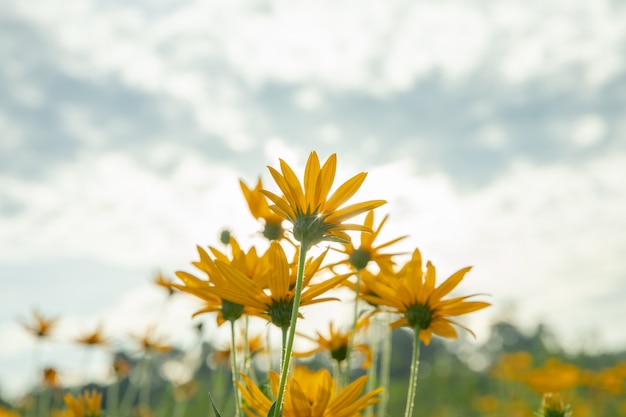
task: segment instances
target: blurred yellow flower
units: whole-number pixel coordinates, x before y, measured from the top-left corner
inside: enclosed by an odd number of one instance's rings
[[[360,244],[358,248],[351,242],[343,243],[343,249],[335,249],[348,257],[348,258],[333,265],[346,264],[358,271],[364,269],[371,262],[381,263],[382,262],[390,262],[392,257],[399,254],[381,253],[382,250],[408,237],[406,236],[401,236],[376,246],[375,247],[374,242],[379,235],[382,228],[386,222],[389,216],[385,216],[378,226],[374,229],[374,211],[369,211],[366,216],[363,226],[367,229],[372,231],[362,231],[360,234]]]
[[[328,337],[324,336],[320,331],[316,332],[316,336],[312,337],[304,334],[298,334],[302,337],[315,343],[317,346],[311,350],[292,353],[297,357],[304,357],[312,355],[319,352],[328,352],[332,359],[340,363],[346,359],[349,340],[352,330],[343,331],[338,328],[335,328],[335,324],[331,320],[329,327]],[[352,348],[357,351],[360,351],[364,356],[362,367],[367,369],[371,362],[371,352],[369,346],[364,343],[355,343]],[[356,329],[357,333],[362,330],[367,326],[368,322],[367,318],[359,320]]]
[[[263,222],[264,225],[263,236],[269,240],[278,240],[285,237],[285,231],[282,225],[283,221],[282,217],[271,210],[265,196],[261,191],[263,187],[261,178],[259,178],[256,186],[252,189],[248,188],[243,181],[240,180],[240,186],[252,215],[257,219]]]
[[[377,395],[382,392],[382,388],[378,388],[359,397],[366,384],[367,376],[360,377],[342,390],[336,394],[333,381],[328,370],[311,371],[304,367],[296,367],[291,378],[287,383],[283,409],[283,417],[358,417],[362,410],[379,401]],[[266,417],[270,409],[272,402],[248,376],[242,374],[244,383],[237,383],[242,394],[246,405],[245,411],[248,417]],[[274,372],[270,372],[270,381],[273,393],[276,395],[279,383],[279,375]]]
[[[123,379],[129,374],[130,370],[130,362],[120,356],[116,355],[113,360],[112,366],[112,370],[114,374],[117,379]]]
[[[75,397],[69,393],[65,394],[64,400],[67,407],[71,412],[73,417],[101,417],[101,410],[102,394],[94,390],[89,391],[85,390],[82,395],[79,395]]]
[[[248,338],[248,348],[247,352],[252,356],[262,352],[265,350],[265,336],[261,334],[257,334]],[[214,350],[211,357],[216,364],[228,364],[230,359],[231,351],[231,346],[228,345],[223,348]],[[237,352],[244,352],[243,336],[237,342],[236,346]]]
[[[154,283],[158,286],[164,288],[168,293],[169,296],[173,295],[174,293],[173,281],[160,272],[155,273]]]
[[[561,362],[559,358],[548,358],[542,367],[532,369],[526,374],[525,379],[526,384],[532,389],[539,393],[553,392],[557,392],[577,386],[580,381],[580,370],[574,365]]]
[[[162,353],[169,352],[172,348],[170,345],[165,343],[163,338],[159,337],[154,334],[155,330],[155,326],[148,326],[144,334],[142,335],[130,335],[139,345],[141,350],[145,353]]]
[[[20,417],[20,414],[17,412],[6,408],[1,405],[0,406],[0,417]]]
[[[416,249],[413,253],[411,260],[406,263],[402,269],[393,276],[380,280],[369,279],[370,275],[366,275],[362,277],[372,295],[363,295],[362,298],[376,305],[391,307],[392,311],[402,314],[401,318],[392,323],[392,327],[406,326],[419,331],[420,340],[429,345],[433,333],[448,338],[457,338],[457,333],[453,324],[463,328],[473,334],[470,330],[448,317],[466,314],[488,307],[490,303],[479,301],[465,301],[474,295],[442,299],[447,295],[459,284],[465,275],[472,268],[466,267],[456,272],[437,288],[435,267],[428,261],[425,274],[422,269],[422,260],[420,252]]]
[[[29,323],[25,321],[19,320],[22,327],[37,338],[44,338],[49,337],[52,330],[58,323],[59,319],[57,318],[47,318],[40,314],[38,310],[33,310],[34,323]]]
[[[60,386],[60,380],[58,372],[54,368],[50,367],[45,367],[43,371],[42,377],[44,385],[49,386],[47,387],[55,388]]]
[[[507,353],[502,354],[491,371],[491,375],[499,379],[511,381],[520,381],[524,379],[527,373],[531,368],[533,360],[531,354],[525,351],[521,351],[517,352]]]
[[[283,193],[282,197],[264,189],[260,191],[275,204],[269,207],[282,218],[293,224],[293,237],[304,245],[303,251],[316,244],[326,240],[330,241],[349,242],[350,238],[345,231],[350,230],[358,230],[371,231],[360,225],[342,223],[345,221],[362,213],[367,212],[385,203],[385,200],[371,200],[342,207],[358,190],[366,177],[366,173],[362,172],[351,178],[335,190],[333,194],[329,195],[335,177],[336,167],[336,154],[332,154],[321,167],[317,154],[312,152],[307,161],[304,176],[304,189],[295,173],[287,163],[280,159],[281,173],[272,167],[268,167],[275,182]]]
[[[106,346],[108,343],[106,339],[103,335],[103,329],[100,323],[92,332],[84,334],[76,338],[75,341],[78,343],[90,346],[100,345],[101,346]]]

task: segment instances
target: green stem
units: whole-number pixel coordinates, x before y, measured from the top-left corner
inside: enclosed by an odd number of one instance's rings
[[[139,393],[140,397],[139,400],[139,404],[142,409],[145,408],[150,409],[150,391],[152,386],[151,365],[151,357],[152,356],[148,355],[145,362],[141,376],[142,376],[142,382],[141,389]]]
[[[120,416],[130,415],[137,392],[142,381],[145,370],[144,370],[147,363],[148,352],[144,352],[136,368],[131,371],[135,379],[131,378],[131,374],[128,375],[128,384],[123,398],[119,405],[119,409],[118,411]]]
[[[379,356],[378,351],[379,351],[380,333],[381,326],[376,315],[372,320],[370,328],[370,346],[371,362],[367,374],[368,376],[366,388],[366,392],[370,392],[375,389],[378,382],[378,360]],[[366,413],[367,417],[372,417],[374,414],[373,407],[369,407]],[[381,396],[385,394],[385,391],[382,391]]]
[[[407,400],[404,417],[411,417],[413,413],[415,398],[417,381],[419,360],[420,342],[419,337],[420,329],[416,328],[414,331],[413,349],[410,376],[409,387],[407,395]]]
[[[243,366],[242,366],[244,374],[249,374],[251,363],[251,355],[249,343],[249,317],[246,315],[244,319],[244,331],[243,338],[244,336],[243,345]]]
[[[392,347],[392,332],[389,326],[390,316],[388,312],[384,312],[382,318],[383,316],[382,328],[384,333],[382,339],[381,367],[380,376],[380,386],[384,388],[384,390],[381,394],[381,400],[378,405],[377,412],[377,417],[383,417],[385,416],[389,400],[390,370]]]
[[[235,402],[236,400],[235,415],[236,417],[240,417],[241,402],[239,394],[239,390],[237,384],[239,376],[237,366],[236,350],[237,352],[235,337],[236,332],[235,329],[235,324],[234,320],[231,320],[231,364],[232,380],[234,392]]]
[[[301,294],[303,286],[303,281],[306,253],[310,245],[308,242],[302,239],[300,249],[296,285],[290,322],[289,331],[286,347],[284,351],[280,382],[276,401],[276,405],[274,413],[274,417],[282,417],[282,404],[288,375],[292,349],[295,336],[296,325],[300,304]]]
[[[358,269],[356,273],[355,293],[353,315],[353,319],[352,328],[350,333],[348,337],[348,343],[346,353],[346,358],[345,373],[342,378],[338,380],[341,387],[346,386],[349,381],[350,373],[350,356],[353,350],[355,334],[357,330],[358,318],[358,298],[359,292],[360,274]]]
[[[108,386],[107,390],[108,392],[106,404],[106,412],[107,416],[114,417],[118,416],[119,406],[119,386],[120,382],[117,377],[116,380]]]

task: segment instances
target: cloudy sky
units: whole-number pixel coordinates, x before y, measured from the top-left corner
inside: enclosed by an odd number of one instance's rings
[[[369,176],[357,197],[387,199],[379,215],[390,214],[387,237],[410,233],[404,249],[418,248],[437,265],[442,278],[466,265],[474,265],[461,290],[488,293],[495,307],[475,318],[480,339],[484,324],[510,313],[525,327],[545,321],[570,345],[598,349],[625,349],[626,329],[620,319],[626,312],[626,215],[626,6],[617,1],[407,1],[137,1],[133,2],[80,0],[0,1],[0,393],[13,394],[33,380],[33,342],[16,322],[29,317],[33,308],[62,319],[57,343],[46,347],[45,362],[75,370],[76,363],[58,362],[72,350],[62,339],[102,322],[113,337],[135,332],[160,319],[164,333],[183,346],[188,337],[174,331],[193,323],[188,316],[197,305],[178,299],[165,315],[158,312],[164,295],[150,283],[156,269],[171,274],[196,259],[195,244],[216,245],[219,231],[227,226],[241,239],[253,241],[258,225],[249,217],[237,180],[252,184],[260,174],[268,184],[267,167],[282,158],[300,171],[311,149],[324,158],[336,151],[339,162],[338,181],[365,170]]]

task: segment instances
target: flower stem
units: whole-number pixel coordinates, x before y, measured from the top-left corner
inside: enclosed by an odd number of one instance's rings
[[[302,240],[299,252],[299,258],[295,292],[293,302],[289,331],[284,349],[283,360],[279,387],[277,395],[274,417],[282,417],[282,404],[286,385],[286,381],[288,376],[292,349],[295,336],[296,325],[300,303],[303,281],[306,253],[310,245],[306,240]]]
[[[415,398],[417,381],[419,360],[420,343],[419,336],[420,331],[419,327],[414,330],[413,350],[410,376],[409,387],[407,395],[407,400],[404,417],[411,417],[413,413]]]
[[[382,316],[382,325],[381,327],[384,333],[381,339],[382,341],[381,367],[380,374],[380,386],[384,388],[384,390],[381,394],[381,400],[378,405],[377,414],[378,417],[384,417],[386,414],[387,407],[389,400],[390,368],[392,349],[392,332],[389,326],[390,316],[388,312],[384,312]]]
[[[353,315],[353,321],[351,330],[348,337],[348,343],[346,353],[346,357],[345,361],[346,363],[343,376],[339,381],[339,383],[342,387],[347,385],[349,381],[350,375],[350,356],[353,350],[355,334],[357,330],[358,318],[358,299],[359,292],[360,274],[357,270],[356,276],[356,280],[354,292],[355,292]]]
[[[239,390],[237,385],[238,377],[237,360],[236,353],[237,351],[235,337],[236,332],[235,328],[235,324],[234,320],[230,320],[231,326],[231,366],[232,380],[235,400],[236,404],[235,409],[235,416],[238,417],[240,416],[241,402],[239,394]]]

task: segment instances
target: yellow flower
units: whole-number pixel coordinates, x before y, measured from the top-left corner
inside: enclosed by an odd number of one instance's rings
[[[157,286],[161,287],[167,290],[169,296],[173,295],[174,293],[173,283],[171,279],[168,278],[160,272],[157,272],[155,275],[154,282]]]
[[[282,225],[283,218],[271,210],[265,196],[261,191],[263,187],[261,178],[259,178],[256,186],[252,189],[248,188],[240,179],[240,186],[246,200],[251,213],[256,219],[261,220],[264,224],[263,236],[269,240],[278,240],[285,237],[284,233],[284,229]]]
[[[499,379],[511,381],[519,381],[523,380],[530,369],[533,361],[531,354],[525,351],[517,351],[519,352],[505,353],[501,355],[491,373],[495,377]]]
[[[163,338],[154,335],[155,327],[153,326],[149,326],[144,334],[140,336],[134,335],[130,335],[139,345],[142,351],[146,353],[152,353],[156,352],[163,353],[168,352],[173,348],[169,345],[163,342]]]
[[[173,287],[202,299],[205,303],[205,307],[195,312],[193,316],[204,313],[216,312],[218,327],[227,321],[234,321],[240,318],[245,311],[244,306],[222,298],[210,290],[216,286],[227,286],[228,284],[216,265],[216,260],[225,263],[238,270],[249,279],[261,281],[268,267],[264,258],[258,255],[254,247],[247,252],[242,249],[234,238],[230,238],[230,246],[232,253],[231,257],[212,247],[208,247],[214,257],[213,259],[203,248],[197,247],[200,259],[192,264],[207,275],[207,281],[183,271],[177,271],[175,275],[183,281],[183,285],[173,284]]]
[[[51,318],[49,319],[40,314],[38,310],[34,310],[33,314],[35,322],[33,323],[28,323],[24,321],[20,320],[20,323],[23,327],[25,329],[33,335],[38,338],[44,338],[49,337],[51,330],[56,326],[58,322],[58,318]]]
[[[265,337],[261,334],[257,334],[251,337],[248,337],[248,348],[247,350],[252,357],[257,354],[258,354],[265,350]],[[228,364],[230,359],[231,349],[230,343],[223,348],[214,350],[211,357],[216,364]],[[238,340],[236,346],[238,356],[240,352],[244,353],[244,342],[243,344],[244,337],[243,336]]]
[[[362,231],[360,235],[360,246],[357,248],[350,242],[343,244],[343,249],[338,249],[338,251],[344,253],[349,258],[332,266],[340,264],[347,264],[358,271],[364,269],[372,261],[377,263],[386,262],[390,262],[391,258],[398,254],[383,254],[380,251],[406,238],[407,236],[401,236],[376,246],[375,247],[374,242],[379,235],[382,228],[388,219],[388,215],[385,216],[378,226],[374,229],[374,211],[369,211],[365,219],[364,227],[372,232],[368,232]]]
[[[329,336],[327,337],[317,331],[317,337],[312,337],[302,334],[300,336],[314,342],[317,346],[309,351],[299,352],[294,352],[294,356],[301,357],[309,356],[319,352],[329,352],[332,358],[338,362],[344,361],[346,357],[351,330],[343,331],[335,327],[334,323],[331,321],[329,325]],[[364,354],[365,359],[362,365],[365,369],[369,367],[371,360],[371,352],[368,345],[363,343],[357,343],[353,345],[353,349]],[[363,329],[367,326],[368,322],[367,318],[359,320],[356,328],[357,332]]]
[[[250,279],[239,270],[231,265],[219,260],[215,262],[216,267],[219,272],[220,280],[214,280],[215,286],[206,286],[204,290],[221,298],[251,309],[251,313],[269,319],[272,323],[281,328],[289,327],[291,320],[291,315],[295,293],[293,286],[293,275],[285,254],[278,241],[273,241],[265,256],[270,267],[267,271],[268,291],[255,280]],[[304,289],[301,296],[301,306],[327,301],[335,298],[317,298],[323,294],[333,288],[346,279],[350,274],[339,275],[318,284],[307,285],[319,268],[325,254],[324,253],[314,261],[308,263],[304,273]]]
[[[567,417],[571,415],[569,407],[564,405],[562,399],[558,393],[547,392],[543,396],[539,416],[544,417]]]
[[[574,365],[561,362],[558,358],[548,358],[542,367],[533,369],[526,374],[525,381],[529,387],[539,393],[552,392],[556,392],[577,386],[580,381],[580,370]]]
[[[52,388],[59,387],[60,385],[60,381],[58,372],[54,368],[48,367],[43,370],[43,381],[44,385],[45,385]]]
[[[282,218],[292,223],[294,238],[303,244],[305,252],[311,246],[325,240],[332,241],[347,242],[351,240],[345,230],[369,230],[361,225],[345,224],[343,222],[362,213],[369,211],[385,203],[385,200],[375,200],[358,203],[342,207],[358,190],[366,177],[366,172],[359,173],[344,183],[329,197],[336,170],[336,154],[332,154],[321,168],[317,153],[311,152],[306,165],[304,176],[304,188],[291,168],[281,158],[280,165],[282,173],[271,167],[268,167],[273,178],[284,195],[281,197],[267,190],[260,191],[275,204],[269,207]]]
[[[130,364],[127,360],[120,356],[116,355],[113,360],[112,366],[112,370],[116,378],[120,380],[124,378],[129,374],[130,370]]]
[[[94,390],[89,391],[85,390],[82,395],[75,397],[71,394],[67,393],[64,398],[67,407],[71,412],[73,417],[99,417],[101,414],[101,408],[102,394]]]
[[[412,257],[395,276],[388,276],[383,280],[370,279],[372,275],[365,274],[362,278],[372,295],[362,295],[362,298],[375,305],[391,307],[394,312],[402,314],[401,318],[392,323],[392,327],[406,326],[419,331],[420,340],[428,345],[433,334],[448,338],[457,338],[457,333],[453,324],[463,328],[473,334],[470,330],[448,317],[462,315],[488,307],[490,303],[475,301],[465,301],[474,295],[442,299],[447,295],[459,284],[465,275],[471,268],[467,267],[456,272],[438,287],[436,287],[436,274],[435,267],[428,261],[425,274],[422,269],[422,261],[420,252],[416,249],[413,253]]]
[[[95,328],[93,332],[84,334],[85,335],[80,336],[75,339],[78,343],[90,346],[100,345],[101,346],[106,346],[108,343],[104,337],[102,333],[102,325],[98,325],[96,329]]]
[[[0,417],[20,417],[20,415],[18,412],[5,408],[4,407],[0,405]]]
[[[359,417],[361,411],[380,400],[376,396],[382,391],[382,387],[358,397],[366,385],[367,376],[360,377],[337,394],[335,392],[334,383],[328,370],[311,371],[304,367],[295,367],[292,378],[288,381],[284,400],[283,417]],[[244,384],[237,382],[246,405],[245,411],[248,417],[266,417],[272,404],[271,400],[254,384],[250,378],[242,374]],[[270,381],[275,396],[277,392],[279,383],[279,375],[271,371]]]

